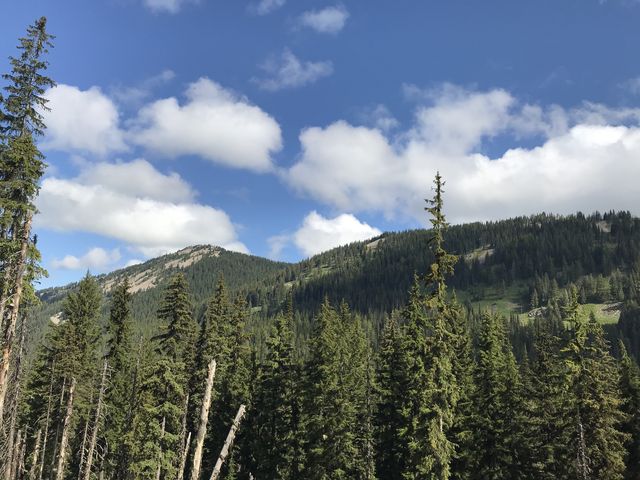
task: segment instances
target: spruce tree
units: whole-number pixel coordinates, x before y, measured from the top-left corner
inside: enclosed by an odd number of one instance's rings
[[[402,480],[402,474],[408,461],[408,446],[400,440],[404,426],[404,418],[402,414],[407,398],[407,382],[408,364],[411,360],[407,354],[406,344],[407,340],[403,331],[398,324],[397,315],[392,315],[385,325],[380,346],[377,370],[378,399],[375,420],[377,445],[376,446],[376,462],[379,479]],[[410,298],[415,298],[415,292]]]
[[[59,432],[64,412],[57,407],[62,404],[61,398],[73,378],[78,378],[75,390],[72,422],[70,426],[72,451],[72,458],[67,464],[69,470],[77,474],[78,462],[81,452],[82,430],[91,420],[92,401],[95,383],[98,378],[98,357],[99,333],[98,322],[102,298],[100,290],[94,278],[87,274],[79,283],[77,288],[68,295],[64,303],[61,323],[57,325],[52,324],[37,354],[36,367],[32,371],[27,386],[25,422],[50,431],[50,439],[42,454],[49,463],[55,461],[54,452],[57,446],[57,435],[53,432]]]
[[[193,347],[196,327],[187,283],[183,274],[176,274],[170,280],[158,312],[158,318],[164,322],[162,333],[154,338],[154,352],[148,356],[142,371],[139,393],[139,399],[133,428],[130,472],[139,479],[155,478],[158,470],[163,478],[174,478],[177,472],[182,440],[181,436],[186,396],[188,392],[189,377],[188,373],[194,364]]]
[[[454,369],[453,337],[451,324],[452,308],[447,296],[446,277],[452,273],[457,258],[444,249],[444,235],[447,225],[443,211],[443,181],[438,173],[435,179],[435,194],[433,200],[428,200],[426,210],[430,213],[432,226],[430,244],[434,259],[424,280],[425,290],[423,300],[415,299],[416,304],[411,310],[406,322],[407,335],[409,340],[408,347],[414,362],[409,366],[407,395],[409,408],[403,409],[404,425],[400,440],[408,446],[408,461],[402,476],[407,479],[430,479],[447,480],[451,475],[451,466],[455,453],[452,430],[459,396],[459,388],[456,381]]]
[[[470,478],[472,461],[473,443],[473,429],[472,422],[475,387],[473,372],[474,363],[471,331],[468,315],[463,312],[461,307],[457,301],[455,294],[451,301],[449,313],[449,321],[452,337],[452,347],[453,351],[452,366],[457,385],[458,395],[451,432],[451,438],[457,448],[452,463],[452,479],[463,480]]]
[[[571,407],[574,403],[572,390],[570,386],[567,366],[561,355],[561,340],[555,333],[556,328],[550,319],[544,319],[537,323],[534,346],[535,357],[531,365],[528,376],[524,379],[525,389],[525,407],[528,417],[527,424],[531,465],[536,478],[547,480],[570,477],[574,460],[568,447],[573,435],[573,419]]]
[[[478,340],[478,350],[475,371],[475,390],[473,394],[473,404],[474,410],[472,419],[473,431],[473,448],[470,478],[480,480],[513,480],[524,478],[522,438],[524,433],[522,403],[517,365],[505,332],[504,319],[489,313],[483,315],[482,324]]]
[[[281,313],[276,318],[275,323],[266,342],[267,351],[266,358],[260,369],[256,397],[252,408],[253,412],[255,469],[256,478],[280,478],[284,480],[293,480],[299,476],[299,470],[296,445],[298,438],[302,434],[299,421],[300,400],[297,382],[299,381],[296,361],[294,355],[294,340],[291,326],[293,319],[290,315]]]
[[[628,436],[627,450],[628,454],[626,461],[627,468],[625,476],[625,479],[634,480],[640,478],[640,370],[635,362],[628,354],[624,343],[620,342],[619,348],[621,353],[620,366],[620,389],[622,397],[622,409],[626,417],[622,425],[622,429]]]
[[[19,57],[10,57],[11,73],[2,75],[6,82],[4,99],[0,96],[0,325],[0,346],[2,350],[0,361],[0,427],[3,427],[3,418],[16,331],[24,289],[30,290],[34,277],[28,273],[38,273],[41,269],[28,267],[36,264],[39,257],[31,231],[32,220],[35,210],[34,201],[39,189],[39,182],[45,167],[43,156],[36,146],[36,138],[43,134],[45,127],[40,109],[46,109],[47,100],[43,96],[46,88],[54,86],[54,82],[43,74],[49,64],[43,59],[52,45],[53,36],[46,31],[46,20],[43,16],[27,29],[27,35],[20,39]]]
[[[190,383],[190,401],[192,414],[189,419],[190,430],[194,432],[198,421],[197,415],[202,399],[205,378],[209,362],[213,359],[217,361],[216,378],[212,399],[212,411],[215,410],[220,394],[221,379],[225,377],[229,365],[230,347],[232,334],[231,321],[231,305],[223,278],[219,277],[214,294],[209,302],[205,315],[200,326],[195,352],[195,367]]]
[[[240,405],[247,405],[251,410],[251,349],[246,331],[247,304],[243,297],[238,296],[233,304],[230,317],[230,324],[232,335],[230,345],[230,354],[227,361],[228,367],[221,381],[221,387],[219,408],[214,426],[218,425],[220,429],[228,431]],[[230,479],[241,478],[249,478],[247,468],[251,463],[250,438],[245,427],[239,430],[229,457],[223,469],[226,478]],[[221,445],[222,441],[216,444]]]
[[[125,441],[126,435],[130,428],[133,416],[133,352],[131,340],[132,330],[132,322],[130,308],[131,297],[129,282],[125,280],[113,288],[108,328],[107,352],[105,359],[110,367],[111,372],[109,386],[106,392],[106,416],[104,437],[108,450],[107,475],[117,480],[121,480],[125,478],[128,459],[128,447]]]
[[[137,480],[152,480],[156,478],[159,471],[162,478],[175,478],[179,461],[179,453],[181,449],[181,440],[180,436],[185,392],[183,380],[177,372],[181,371],[169,357],[153,352],[146,360],[141,369],[141,380],[138,397],[138,403],[132,427],[130,452],[129,473]]]
[[[307,366],[306,393],[306,417],[305,426],[307,441],[305,478],[315,479],[334,478],[340,479],[353,478],[366,478],[367,472],[366,454],[362,440],[362,415],[366,401],[366,376],[367,362],[366,341],[361,329],[357,326],[346,305],[338,312],[325,300],[316,319],[314,334],[311,340],[310,359]]]
[[[580,479],[597,478],[603,480],[620,480],[624,478],[624,462],[625,452],[624,445],[628,438],[622,431],[622,423],[624,419],[617,367],[609,352],[609,346],[602,329],[593,316],[586,322],[578,306],[577,293],[574,288],[565,311],[566,317],[572,326],[572,336],[565,350],[567,364],[570,370],[570,382],[575,402],[573,406],[573,436],[571,446],[575,463],[575,476]]]

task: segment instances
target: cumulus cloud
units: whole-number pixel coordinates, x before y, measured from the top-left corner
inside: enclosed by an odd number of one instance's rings
[[[285,49],[279,57],[271,57],[261,66],[262,70],[266,73],[266,77],[253,79],[262,89],[270,91],[276,91],[289,88],[295,88],[314,83],[324,77],[330,76],[333,72],[333,64],[329,61],[321,61],[315,62],[299,60],[289,49]]]
[[[285,5],[286,0],[261,0],[256,3],[249,4],[249,11],[256,15],[266,15],[274,11],[279,9]]]
[[[293,242],[304,254],[310,256],[343,245],[368,239],[381,234],[380,230],[360,221],[354,216],[350,214],[342,214],[334,218],[326,218],[315,211],[311,211],[305,218],[302,225],[293,236]]]
[[[484,92],[471,91],[448,86],[433,96],[431,102],[417,108],[414,124],[409,130],[391,137],[378,129],[352,125],[340,120],[324,128],[308,128],[299,135],[302,149],[300,160],[287,172],[287,179],[295,188],[327,204],[344,211],[377,211],[391,217],[407,215],[424,220],[423,199],[429,195],[433,176],[438,169],[446,180],[446,210],[453,221],[487,220],[546,211],[561,213],[610,209],[634,209],[640,202],[640,192],[636,180],[640,174],[640,130],[638,112],[633,109],[617,110],[587,103],[573,110],[522,104],[506,91],[497,89]],[[516,145],[518,139],[527,139],[529,146],[514,147],[501,154],[491,155],[484,154],[486,142],[500,135],[507,137]]]
[[[182,6],[188,3],[198,3],[199,0],[144,0],[144,5],[154,12],[169,13],[174,14],[179,12],[181,10]]]
[[[69,179],[51,177],[44,180],[37,203],[40,213],[36,218],[39,227],[60,231],[80,231],[93,233],[120,240],[147,256],[152,256],[176,250],[192,244],[215,244],[231,250],[247,252],[246,247],[238,240],[235,226],[225,212],[210,206],[190,201],[193,193],[176,174],[165,175],[156,171],[147,162],[137,161],[130,163],[89,165],[79,176]],[[100,172],[108,171],[114,176],[122,178],[134,171],[145,171],[148,176],[137,191],[131,183],[119,186],[115,182],[105,181]],[[168,186],[177,187],[178,193],[162,192]]]
[[[188,202],[194,199],[195,194],[190,185],[175,172],[165,175],[154,168],[150,163],[143,159],[139,159],[129,162],[109,163],[105,162],[97,163],[82,171],[78,178],[79,182],[86,185],[100,185],[114,192],[169,202]]]
[[[127,150],[123,132],[119,126],[119,113],[113,101],[109,98],[97,87],[92,87],[86,91],[74,86],[61,84],[46,91],[45,96],[49,101],[48,106],[51,110],[43,112],[47,131],[42,147],[46,149],[87,152],[99,155],[105,155],[109,153]]]
[[[69,254],[62,259],[54,259],[51,266],[55,269],[77,270],[81,269],[86,270],[100,270],[120,260],[121,257],[119,249],[108,251],[100,247],[96,247],[91,249],[81,257],[77,257]]]
[[[271,171],[273,167],[271,155],[281,149],[282,143],[280,126],[272,117],[246,99],[239,96],[207,78],[202,78],[188,86],[186,93],[186,103],[182,104],[174,97],[159,100],[145,106],[140,111],[132,126],[130,134],[133,142],[159,154],[174,157],[182,155],[197,155],[218,164],[260,172]]]
[[[349,16],[349,14],[345,7],[341,6],[333,6],[318,10],[313,10],[303,13],[299,19],[299,25],[306,27],[311,28],[320,33],[336,34],[343,29]]]

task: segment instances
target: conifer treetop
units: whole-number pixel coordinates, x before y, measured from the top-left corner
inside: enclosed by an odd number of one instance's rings
[[[425,209],[431,216],[430,222],[432,226],[432,235],[429,241],[430,247],[434,254],[435,260],[431,265],[425,279],[427,285],[433,285],[433,292],[429,295],[443,301],[446,291],[446,285],[445,281],[447,276],[452,274],[457,260],[457,256],[451,254],[446,251],[444,247],[444,233],[448,226],[443,210],[443,187],[445,183],[439,173],[437,172],[434,180],[435,192],[433,199],[425,199],[427,206]]]

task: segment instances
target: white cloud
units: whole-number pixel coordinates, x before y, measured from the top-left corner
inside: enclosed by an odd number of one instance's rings
[[[181,106],[175,97],[158,100],[142,108],[132,126],[131,135],[132,141],[157,153],[171,157],[183,155],[197,155],[218,164],[260,172],[266,172],[273,168],[271,154],[280,150],[282,146],[280,126],[273,118],[258,107],[249,103],[247,99],[239,96],[206,78],[201,78],[189,86],[186,92],[187,102]]]
[[[81,183],[87,185],[100,185],[114,192],[129,195],[169,202],[189,202],[194,198],[195,194],[190,185],[175,172],[165,175],[154,168],[150,163],[143,159],[138,159],[130,162],[108,163],[98,163],[82,171],[78,178]]]
[[[578,108],[566,111],[556,106],[546,108],[521,104],[505,90],[478,92],[449,87],[434,96],[430,105],[418,107],[412,128],[396,136],[387,136],[378,129],[351,125],[341,120],[323,128],[308,128],[301,133],[302,154],[299,161],[287,173],[288,181],[300,191],[343,211],[378,211],[392,218],[405,215],[425,221],[423,198],[430,195],[433,176],[438,169],[446,181],[446,212],[454,222],[494,219],[543,211],[561,213],[615,209],[631,209],[640,214],[640,194],[636,181],[640,176],[640,117],[635,109],[617,110],[586,103]],[[519,138],[536,139],[537,147],[514,147],[501,154],[490,156],[484,153],[486,142],[499,134],[516,144]]]
[[[310,256],[333,248],[338,246],[368,239],[381,234],[380,230],[365,223],[360,221],[354,216],[350,214],[342,214],[332,219],[326,218],[312,210],[305,218],[301,227],[297,230],[293,236],[293,240],[296,246],[306,255]]]
[[[74,86],[61,84],[48,90],[44,95],[48,100],[49,111],[44,112],[44,121],[47,126],[47,131],[42,148],[69,151],[82,151],[102,155],[112,152],[123,151],[127,150],[123,133],[119,127],[119,113],[114,103],[96,86],[84,91]]]
[[[250,5],[249,10],[253,13],[259,15],[265,15],[270,13],[282,7],[286,2],[286,0],[261,0],[258,2]]]
[[[349,16],[348,11],[342,6],[333,6],[318,10],[314,10],[308,11],[302,14],[299,20],[299,25],[311,28],[320,33],[336,34],[343,29]]]
[[[305,61],[300,61],[289,49],[285,49],[279,57],[270,57],[261,67],[267,75],[265,78],[254,78],[253,81],[259,85],[262,89],[270,91],[276,91],[289,88],[295,88],[314,83],[321,78],[329,76],[333,73],[333,64],[329,61],[321,61],[317,62]]]
[[[169,13],[173,14],[177,13],[181,10],[182,6],[188,3],[198,3],[199,0],[143,0],[146,7],[155,12]]]
[[[235,226],[225,212],[210,206],[188,201],[193,194],[175,174],[163,175],[144,162],[138,161],[130,163],[90,166],[77,177],[72,179],[48,178],[43,181],[37,205],[41,213],[35,218],[39,227],[60,231],[80,231],[94,233],[126,242],[144,255],[151,256],[173,251],[194,244],[215,244],[231,250],[246,252],[246,247],[238,240]],[[117,186],[109,181],[105,182],[98,172],[108,169],[115,177],[121,178],[137,168],[147,172],[148,177],[136,192],[132,184]],[[166,193],[161,190],[168,185],[173,185],[182,188],[182,193]],[[159,184],[150,185],[154,180]]]
[[[81,257],[77,257],[69,254],[62,259],[54,259],[52,262],[52,267],[56,269],[77,270],[81,269],[86,270],[100,270],[120,260],[121,257],[119,249],[108,251],[102,248],[96,247],[91,249]]]

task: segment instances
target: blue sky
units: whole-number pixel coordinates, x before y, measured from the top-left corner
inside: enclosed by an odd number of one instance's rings
[[[382,231],[415,228],[425,223],[422,207],[436,169],[442,172],[447,182],[447,214],[453,222],[495,219],[544,211],[562,213],[623,208],[640,214],[640,65],[634,54],[640,41],[640,2],[628,0],[445,1],[193,0],[25,0],[7,3],[0,18],[0,60],[15,53],[15,45],[27,26],[43,14],[56,38],[49,72],[59,86],[47,93],[53,111],[45,117],[50,130],[40,143],[50,166],[42,185],[36,228],[45,266],[51,272],[43,287],[77,279],[88,269],[97,274],[195,243],[210,243],[262,256],[293,261],[346,242],[368,238]]]

